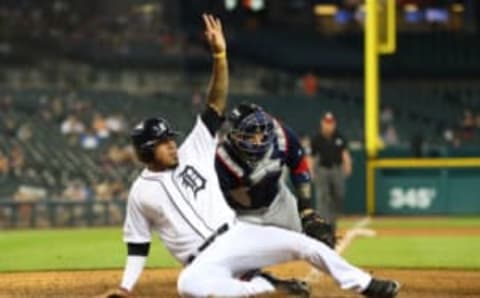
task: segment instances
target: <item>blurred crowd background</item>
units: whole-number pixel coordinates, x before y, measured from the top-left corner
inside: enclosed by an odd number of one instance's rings
[[[118,223],[121,219],[129,184],[139,169],[127,136],[131,127],[145,116],[162,115],[174,120],[180,130],[188,130],[196,114],[202,107],[212,60],[203,40],[200,14],[206,11],[219,15],[224,22],[229,44],[229,59],[231,67],[231,106],[242,101],[253,101],[261,105],[295,129],[308,145],[308,137],[317,132],[322,114],[332,112],[352,151],[363,151],[363,28],[364,14],[363,1],[357,0],[112,0],[92,1],[70,0],[37,1],[31,0],[2,0],[0,7],[0,200],[5,206],[0,213],[0,226],[17,225],[52,225],[52,221],[67,224]],[[398,47],[396,55],[384,57],[381,64],[382,81],[380,116],[383,156],[437,157],[442,156],[477,156],[480,152],[480,41],[479,34],[480,2],[472,0],[398,0],[397,5]],[[89,210],[76,208],[87,201]]]

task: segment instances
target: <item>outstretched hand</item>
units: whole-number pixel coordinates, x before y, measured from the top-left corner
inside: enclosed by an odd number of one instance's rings
[[[210,14],[203,14],[202,16],[204,21],[205,27],[205,35],[208,42],[214,54],[222,53],[226,51],[226,43],[225,38],[223,33],[222,24],[219,18],[217,18]]]

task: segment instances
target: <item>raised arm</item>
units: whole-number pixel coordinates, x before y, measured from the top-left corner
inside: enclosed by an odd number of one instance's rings
[[[208,106],[217,112],[218,115],[223,115],[226,107],[226,102],[228,90],[229,77],[228,72],[228,64],[226,52],[226,43],[222,28],[222,24],[220,20],[209,14],[203,14],[203,18],[205,26],[205,35],[211,49],[213,57],[213,68],[211,77],[207,92]]]

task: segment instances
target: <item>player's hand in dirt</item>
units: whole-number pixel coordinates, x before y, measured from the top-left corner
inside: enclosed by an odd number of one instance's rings
[[[225,38],[223,33],[222,24],[219,18],[217,18],[210,14],[203,14],[202,16],[204,21],[205,27],[205,35],[208,42],[214,54],[222,53],[226,51],[226,43]]]
[[[111,289],[100,295],[93,297],[96,298],[124,298],[131,297],[131,296],[128,291],[124,290],[126,289],[117,288],[115,289]]]

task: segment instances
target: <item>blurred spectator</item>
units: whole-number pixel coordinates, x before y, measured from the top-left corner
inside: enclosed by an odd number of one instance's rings
[[[16,191],[13,196],[13,200],[20,203],[18,207],[19,216],[21,222],[26,222],[32,215],[32,202],[46,199],[47,195],[47,191],[42,187],[33,186],[27,185],[20,185]]]
[[[111,200],[113,196],[113,193],[111,185],[108,181],[105,181],[98,183],[93,186],[95,194],[95,199],[98,200],[102,201]]]
[[[4,118],[4,122],[3,124],[4,128],[3,128],[5,136],[11,137],[11,138],[15,137],[16,133],[16,125],[15,121],[11,118],[10,117],[6,117]]]
[[[85,130],[85,126],[80,120],[79,121],[75,115],[70,115],[65,119],[61,125],[61,130],[62,134],[66,135],[73,134],[80,134],[84,132]]]
[[[42,187],[33,186],[29,185],[20,185],[17,190],[13,196],[14,200],[18,202],[32,201],[36,201],[46,199],[47,195],[47,190]]]
[[[41,96],[38,100],[38,110],[41,117],[44,121],[49,122],[52,120],[52,113],[51,108],[49,104],[49,101],[47,96]]]
[[[480,139],[480,113],[478,114],[477,115],[475,119],[476,129],[476,135],[477,139]]]
[[[462,121],[462,130],[463,134],[462,136],[464,140],[468,141],[473,139],[475,135],[475,120],[472,111],[468,109],[464,111],[464,117]]]
[[[7,176],[9,172],[10,168],[10,164],[7,156],[1,151],[0,152],[0,175],[3,177]]]
[[[109,130],[108,129],[107,123],[103,116],[99,113],[95,113],[92,123],[92,127],[98,137],[103,139],[104,138],[108,138],[110,134]]]
[[[59,123],[65,117],[64,113],[64,109],[62,100],[59,98],[57,97],[53,99],[51,105],[51,110],[53,117],[54,121]]]
[[[115,165],[119,165],[132,160],[131,159],[130,153],[127,149],[123,148],[116,144],[114,144],[109,147],[107,154],[108,159]]]
[[[387,106],[383,108],[381,112],[380,119],[381,124],[386,125],[392,123],[394,119],[394,114],[392,108],[388,106]]]
[[[72,93],[68,95],[70,100],[69,103],[69,111],[73,113],[78,115],[87,112],[91,109],[91,106],[89,102],[85,100],[77,99],[75,93]]]
[[[384,133],[382,138],[385,145],[386,146],[393,146],[398,145],[399,141],[397,132],[395,128],[392,124],[389,124],[386,129]]]
[[[12,97],[9,95],[7,95],[3,97],[0,97],[0,112],[5,112],[3,113],[9,112],[12,106]]]
[[[96,133],[92,130],[89,130],[81,135],[80,138],[80,144],[83,149],[92,150],[97,148],[100,144],[100,140]]]
[[[302,79],[304,93],[308,96],[314,96],[317,94],[318,90],[318,79],[313,72],[308,72]]]
[[[105,214],[105,208],[108,208],[109,215],[112,222],[122,222],[122,214],[118,206],[111,204],[106,205],[99,202],[102,202],[116,200],[124,200],[123,196],[125,192],[125,189],[122,183],[118,181],[105,181],[98,183],[94,186],[95,195],[95,199],[94,212],[97,214]]]
[[[94,185],[95,197],[96,200],[100,200],[103,201],[115,199],[116,200],[123,200],[124,198],[124,192],[127,190],[122,182],[117,180],[113,181],[108,181],[106,180],[101,182]]]
[[[132,163],[136,163],[138,162],[136,156],[136,154],[134,148],[132,144],[129,144],[125,146],[124,145],[123,150],[125,155],[128,161],[128,162]]]
[[[63,198],[67,200],[74,201],[85,201],[89,198],[90,194],[89,188],[87,187],[83,181],[79,180],[74,180],[69,182],[63,193]]]
[[[125,120],[123,116],[119,114],[113,114],[115,115],[108,116],[106,119],[106,126],[108,130],[114,133],[121,133],[125,131],[126,127],[126,125]]]
[[[454,140],[455,134],[453,129],[452,128],[448,128],[444,130],[443,136],[444,140],[449,144],[452,144]]]
[[[17,135],[18,140],[25,142],[31,139],[33,135],[33,131],[32,131],[30,123],[26,122],[25,122],[18,128]]]
[[[108,160],[112,162],[114,164],[119,164],[123,162],[123,152],[119,146],[120,145],[114,144],[110,146],[108,150],[107,155]]]
[[[23,151],[21,147],[17,145],[12,148],[10,155],[10,166],[14,174],[18,177],[20,177],[23,169],[25,165],[25,159]]]
[[[115,180],[111,185],[112,195],[114,200],[119,200],[123,201],[127,199],[129,191],[125,186],[125,185],[122,181],[118,180]]]

